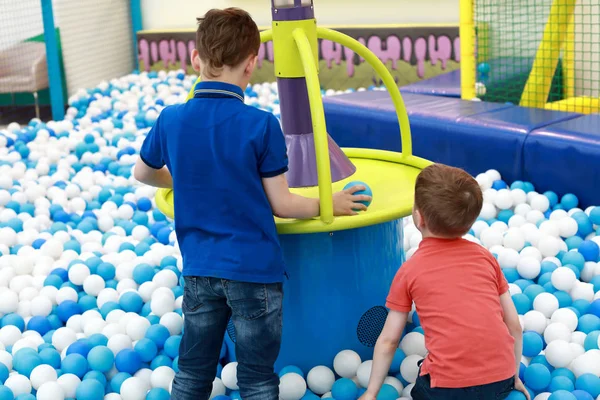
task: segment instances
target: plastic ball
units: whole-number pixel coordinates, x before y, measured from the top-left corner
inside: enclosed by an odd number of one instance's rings
[[[90,350],[87,356],[87,360],[89,365],[92,370],[103,372],[109,372],[113,366],[114,361],[115,357],[111,349],[105,346],[97,346]]]
[[[307,375],[306,381],[309,389],[314,393],[320,395],[330,392],[333,385],[335,381],[335,376],[332,370],[325,366],[317,366],[312,368]]]
[[[351,188],[355,186],[362,186],[366,188],[363,190],[358,191],[354,192],[354,195],[366,195],[372,197],[373,195],[371,188],[364,182],[360,181],[352,181],[345,185],[343,189],[344,191]],[[371,201],[359,201],[358,203],[364,204],[365,206],[369,207],[371,203],[372,199]]]
[[[94,379],[87,379],[83,380],[76,390],[76,400],[103,400],[104,396],[104,387],[101,383]]]
[[[307,384],[305,380],[299,375],[295,373],[288,373],[281,377],[279,387],[280,396],[281,400],[299,400],[305,395],[307,388]]]
[[[37,391],[36,395],[36,399],[41,400],[61,400],[65,399],[64,391],[60,385],[57,382],[51,381],[43,384]]]
[[[150,381],[153,388],[162,388],[166,390],[169,390],[171,384],[174,378],[175,373],[171,367],[162,366],[155,369],[152,373]]]
[[[221,379],[223,383],[228,389],[233,390],[239,390],[237,382],[237,370],[238,362],[231,362],[224,366],[221,375]]]
[[[134,377],[130,377],[123,382],[120,387],[120,394],[123,400],[145,400],[146,395],[150,388],[142,379]]]

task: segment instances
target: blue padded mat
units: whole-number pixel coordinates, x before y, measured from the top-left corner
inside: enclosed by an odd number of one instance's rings
[[[600,159],[600,115],[592,114],[558,123],[535,130],[526,139],[524,163],[525,178],[531,181],[535,184],[538,191],[553,190],[560,194],[574,193],[578,196],[583,207],[600,203],[600,170],[598,166]]]
[[[455,98],[408,94],[403,94],[410,120],[413,142],[413,154],[434,161],[463,168],[473,175],[492,168],[498,170],[508,182],[523,178],[523,147],[527,136],[531,130],[578,116],[579,115],[545,110],[529,109],[504,104],[463,101]],[[361,92],[324,98],[328,131],[341,147],[361,147],[401,151],[398,123],[388,92]]]
[[[460,78],[460,70],[457,70],[446,73],[427,79],[410,84],[402,87],[401,90],[404,93],[409,93],[433,95],[459,98],[461,97]]]

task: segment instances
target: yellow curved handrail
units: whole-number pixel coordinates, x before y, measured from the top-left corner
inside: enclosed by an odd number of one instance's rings
[[[356,40],[349,36],[330,29],[317,27],[317,32],[318,38],[332,41],[340,44],[352,50],[367,61],[375,71],[381,78],[391,97],[396,111],[399,123],[402,147],[402,153],[408,156],[412,155],[412,141],[408,116],[405,105],[397,85],[389,71],[380,59],[365,46]]]
[[[323,106],[317,68],[312,53],[311,46],[305,31],[301,29],[295,29],[292,34],[298,48],[304,71],[309,101],[309,105],[312,121],[319,192],[320,206],[320,218],[323,223],[330,224],[334,221],[332,194],[332,185],[327,133]]]

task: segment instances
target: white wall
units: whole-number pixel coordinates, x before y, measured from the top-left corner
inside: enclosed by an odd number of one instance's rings
[[[315,0],[315,13],[320,24],[329,25],[354,24],[390,24],[413,23],[458,23],[459,17],[459,0],[373,0],[368,2],[364,0]],[[211,8],[239,7],[249,11],[259,26],[271,25],[271,17],[270,0],[142,0],[142,8],[144,29],[195,28],[195,18],[202,15]]]
[[[0,0],[0,50],[4,49],[27,38],[43,33],[43,28],[41,10],[41,2],[38,0]]]

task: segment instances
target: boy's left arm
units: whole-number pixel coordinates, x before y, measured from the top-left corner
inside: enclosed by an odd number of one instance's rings
[[[142,183],[159,188],[172,188],[173,186],[172,177],[166,165],[159,169],[156,169],[149,166],[139,156],[134,168],[134,175],[135,179]]]
[[[135,179],[142,183],[152,186],[162,188],[172,188],[173,185],[171,173],[165,165],[162,149],[160,136],[161,122],[161,117],[160,115],[154,125],[148,133],[141,147],[139,157],[135,165],[133,173]]]
[[[389,372],[390,366],[397,349],[408,318],[408,312],[403,312],[390,310],[385,323],[383,330],[378,339],[375,347],[371,374],[368,389],[360,400],[375,400]]]

